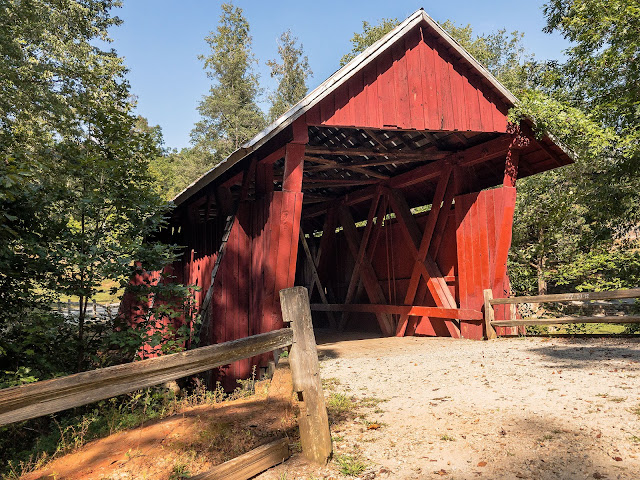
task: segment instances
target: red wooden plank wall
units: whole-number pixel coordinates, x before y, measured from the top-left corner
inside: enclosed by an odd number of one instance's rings
[[[205,341],[210,344],[219,343],[279,329],[283,326],[279,303],[279,290],[293,286],[296,265],[300,217],[302,205],[302,193],[290,192],[273,192],[259,201],[241,203],[229,236],[225,252],[214,284],[212,302],[208,319],[210,336]],[[237,386],[236,379],[250,377],[252,365],[265,366],[270,357],[266,354],[250,359],[246,359],[221,368],[215,373],[214,380],[219,380],[225,389],[230,390]],[[206,272],[210,275],[211,268]]]
[[[487,86],[481,83],[477,75],[455,61],[439,42],[425,34],[421,27],[417,26],[376,59],[364,67],[307,113],[307,123],[311,125],[344,126],[430,130],[451,130],[489,132],[506,132],[507,120],[507,108]]]
[[[504,187],[455,197],[456,239],[458,257],[457,268],[460,308],[481,310],[483,305],[483,290],[492,287],[494,298],[509,296],[509,280],[506,274],[496,279],[497,262],[506,257],[511,237],[511,223],[515,201],[515,188]],[[466,338],[479,339],[483,338],[483,322],[463,321],[461,325],[461,335]],[[508,307],[501,306],[495,309],[496,319],[508,319]],[[502,327],[498,333],[504,335],[517,333],[517,327]],[[500,252],[500,244],[507,250]]]

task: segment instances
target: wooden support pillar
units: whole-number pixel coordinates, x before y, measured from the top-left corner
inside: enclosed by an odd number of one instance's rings
[[[493,306],[490,301],[493,299],[493,293],[491,289],[486,289],[483,291],[484,305],[485,334],[486,339],[493,339],[497,338],[496,332],[491,322],[495,321],[495,314]]]
[[[320,373],[315,339],[313,329],[308,294],[305,287],[294,287],[279,291],[283,318],[284,323],[290,323],[293,331],[293,341],[289,357],[291,366],[293,386],[300,402],[300,411],[299,424],[302,450],[305,457],[309,460],[319,464],[325,464],[328,460],[332,453],[332,444]]]
[[[283,181],[282,187],[283,191],[300,192],[302,188],[303,171],[305,146],[304,144],[288,143],[285,148],[285,161]]]

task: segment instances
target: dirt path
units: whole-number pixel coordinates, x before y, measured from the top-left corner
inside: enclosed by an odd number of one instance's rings
[[[338,458],[364,461],[368,466],[358,477],[405,479],[436,478],[467,479],[479,478],[522,479],[640,479],[640,339],[513,338],[484,342],[430,338],[373,338],[345,341],[318,333],[321,373],[329,390],[326,395],[345,394],[355,400],[357,415],[333,425],[334,448]],[[315,468],[294,459],[262,475],[260,479],[342,478],[336,461],[324,468]]]

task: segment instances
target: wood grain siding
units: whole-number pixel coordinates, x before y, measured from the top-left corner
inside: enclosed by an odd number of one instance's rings
[[[508,277],[505,270],[497,268],[497,264],[503,261],[510,244],[511,236],[511,226],[509,219],[513,219],[513,206],[515,202],[515,188],[503,187],[459,196],[455,198],[456,238],[458,257],[457,268],[460,308],[480,310],[484,304],[483,289],[492,286],[494,298],[507,296],[510,288]],[[479,339],[483,338],[483,323],[476,321],[461,321],[461,335],[466,338]],[[504,320],[509,318],[509,309],[501,305],[495,305],[495,320]],[[516,328],[497,327],[498,335],[517,334]]]
[[[307,122],[312,125],[433,130],[492,132],[506,132],[507,120],[507,108],[478,76],[455,59],[439,40],[429,35],[418,25],[372,62],[356,72],[346,81],[307,113]]]

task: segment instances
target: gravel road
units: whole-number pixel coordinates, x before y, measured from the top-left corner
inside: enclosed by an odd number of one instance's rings
[[[358,478],[422,479],[426,478],[475,479],[636,479],[640,478],[640,338],[504,338],[489,342],[419,337],[393,338],[373,338],[354,334],[338,337],[319,331],[318,337],[321,374],[328,387],[326,395],[345,394],[354,400],[359,416],[331,426],[337,456],[347,454],[366,462],[367,467]],[[343,478],[335,461],[321,469],[304,466],[301,460],[292,459],[263,478]],[[372,422],[380,428],[368,429]]]

